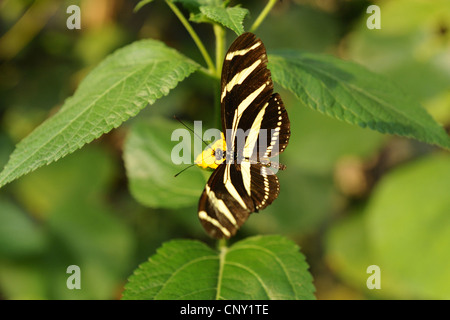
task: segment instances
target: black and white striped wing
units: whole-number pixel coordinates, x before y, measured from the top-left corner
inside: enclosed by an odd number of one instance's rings
[[[242,154],[243,158],[255,160],[258,162],[265,161],[269,161],[269,158],[277,156],[284,151],[288,144],[291,132],[290,131],[290,122],[284,105],[278,93],[274,93],[259,111],[257,115],[254,118],[252,125],[246,138],[244,147],[242,150]]]
[[[226,136],[228,155],[236,153],[241,157],[255,159],[256,151],[259,158],[269,158],[283,152],[288,143],[290,134],[290,123],[282,101],[278,94],[273,94],[273,84],[270,71],[267,67],[267,56],[265,47],[261,40],[251,33],[244,33],[233,42],[224,59],[221,81],[221,105],[223,130]],[[237,130],[249,134],[245,140],[245,147],[239,144]],[[258,141],[259,137],[264,141]]]
[[[244,33],[231,45],[224,59],[221,83],[221,98],[222,124],[226,139],[227,149],[227,161],[221,164],[212,174],[200,199],[199,206],[199,218],[207,232],[214,238],[232,237],[240,227],[248,218],[251,213],[263,209],[277,198],[279,193],[279,184],[276,176],[269,167],[264,166],[260,162],[283,152],[288,143],[290,134],[290,125],[286,110],[280,97],[277,93],[273,94],[273,84],[270,72],[267,68],[267,57],[265,48],[262,42],[251,33]],[[239,130],[246,133],[244,142],[240,144],[237,140]],[[235,163],[229,159],[240,160]]]
[[[234,133],[238,129],[245,131],[251,128],[255,116],[272,95],[273,87],[270,72],[267,68],[267,59],[266,50],[261,40],[257,38],[251,33],[245,33],[237,38],[230,47],[225,57],[223,65],[221,81],[221,101],[222,123],[223,130],[227,138],[227,144],[230,150],[234,145],[230,139],[230,133]]]
[[[210,236],[217,238],[231,238],[248,218],[250,214],[255,208],[252,200],[244,191],[244,186],[241,173],[236,170],[236,166],[223,163],[217,167],[210,177],[200,199],[198,216],[203,226]],[[228,173],[230,176],[230,183],[232,187],[227,186],[224,178]]]
[[[279,189],[279,185],[277,177],[270,169],[259,164],[251,164],[247,162],[249,169],[249,176],[244,176],[242,171],[238,171],[234,165],[223,163],[212,173],[200,199],[199,206],[199,218],[204,228],[211,237],[216,238],[228,238],[232,237],[248,218],[251,213],[263,209],[278,197]],[[235,193],[231,194],[223,182],[226,170],[230,170],[231,180],[235,189]]]

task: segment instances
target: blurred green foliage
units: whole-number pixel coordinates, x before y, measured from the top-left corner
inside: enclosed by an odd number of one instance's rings
[[[291,143],[280,159],[289,169],[279,173],[281,188],[279,199],[261,213],[253,215],[238,234],[236,241],[249,235],[274,233],[286,235],[301,246],[313,276],[318,299],[417,298],[449,299],[450,274],[449,204],[450,158],[449,152],[415,141],[381,134],[334,120],[307,108],[275,84],[287,107],[292,125]],[[132,153],[133,147],[145,136],[158,146],[158,125],[146,127],[148,123],[165,124],[175,113],[188,122],[200,119],[214,127],[214,89],[210,80],[200,74],[195,74],[166,96],[120,127],[73,154],[23,177],[0,190],[0,296],[5,299],[119,299],[128,276],[164,242],[176,238],[195,238],[211,243],[198,222],[195,195],[190,195],[208,177],[200,168],[193,168],[168,183],[167,188],[176,188],[178,181],[194,179],[192,190],[182,190],[190,201],[174,200],[172,208],[159,208],[158,203],[142,201],[139,195],[139,183],[129,173],[130,166],[165,159]],[[100,0],[58,1],[7,0],[0,3],[0,166],[5,164],[16,143],[54,113],[75,90],[82,78],[112,51],[138,39],[151,38],[159,39],[196,61],[203,63],[202,57],[187,33],[163,1],[154,1],[134,14],[133,9],[138,1]],[[257,32],[269,51],[281,48],[290,48],[330,54],[354,61],[389,77],[420,103],[446,128],[450,126],[450,3],[446,1],[374,1],[381,9],[381,30],[369,30],[366,26],[368,1],[283,1],[277,4]],[[71,4],[81,5],[82,30],[68,30],[66,8]],[[81,290],[68,290],[66,268],[73,264],[80,265],[82,272]],[[381,290],[368,290],[366,268],[373,263],[381,267]],[[255,0],[242,4],[251,12],[243,25],[247,30],[264,4]],[[213,51],[213,33],[207,25],[195,25],[195,29]],[[167,179],[184,167],[162,170]],[[161,153],[169,152],[173,143],[161,149]],[[229,30],[227,37],[231,41],[236,35]]]

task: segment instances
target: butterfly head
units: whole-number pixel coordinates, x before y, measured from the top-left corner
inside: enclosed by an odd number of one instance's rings
[[[216,169],[225,159],[225,154],[224,150],[226,150],[225,138],[222,132],[221,134],[221,139],[217,140],[211,145],[208,146],[202,153],[198,155],[195,161],[195,164],[205,169],[209,167],[209,168]]]

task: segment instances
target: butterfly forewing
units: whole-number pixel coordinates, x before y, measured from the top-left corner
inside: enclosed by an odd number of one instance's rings
[[[221,105],[223,130],[233,130],[239,128],[245,131],[250,128],[255,115],[272,94],[273,88],[270,72],[267,68],[267,57],[265,48],[261,40],[257,38],[251,33],[244,33],[231,45],[225,57],[222,73],[221,84]]]

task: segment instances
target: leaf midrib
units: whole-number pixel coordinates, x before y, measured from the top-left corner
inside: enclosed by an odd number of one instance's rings
[[[217,285],[215,300],[219,300],[221,297],[221,291],[223,274],[223,270],[224,268],[226,255],[229,249],[225,246],[221,248],[219,256],[219,269]]]

